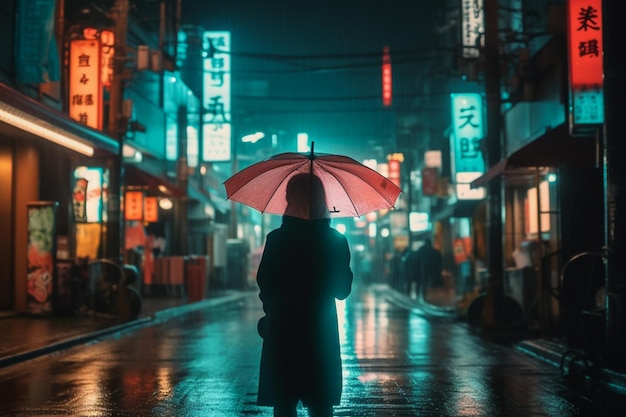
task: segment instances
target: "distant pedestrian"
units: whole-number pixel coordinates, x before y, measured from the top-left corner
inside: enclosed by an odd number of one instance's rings
[[[335,299],[344,299],[351,293],[353,274],[350,265],[350,253],[346,238],[331,227],[322,184],[317,177],[306,174],[294,176],[287,188],[287,199],[289,204],[304,196],[315,195],[318,206],[310,221],[288,215],[290,211],[288,206],[281,227],[268,234],[257,276],[257,281],[265,315],[259,322],[258,331],[263,339],[257,405],[274,406],[274,417],[296,417],[298,401],[309,409],[309,415],[316,417],[330,417],[333,413],[333,406],[339,404],[342,390],[342,369]]]
[[[408,262],[408,270],[407,272],[410,277],[409,292],[411,291],[411,283],[415,283],[416,288],[415,290],[418,297],[424,295],[426,288],[438,288],[443,286],[442,271],[442,256],[440,251],[433,247],[430,239],[425,239],[423,245],[415,252],[410,255]]]
[[[406,248],[395,249],[392,259],[391,257],[389,268],[390,270],[390,283],[392,288],[399,290],[405,285],[404,281],[405,273],[405,257],[408,251],[409,250]]]

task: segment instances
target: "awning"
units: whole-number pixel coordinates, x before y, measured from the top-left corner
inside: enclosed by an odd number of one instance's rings
[[[588,137],[582,138],[569,136],[568,125],[565,123],[555,128],[550,130],[492,166],[486,173],[471,182],[471,188],[483,186],[493,179],[501,175],[532,176],[536,173],[537,168],[544,167],[557,167],[562,165],[586,167],[593,167],[596,163],[596,138]]]
[[[453,218],[472,217],[477,205],[483,200],[460,200],[453,204],[447,205],[439,210],[432,210],[432,221],[441,221],[448,218]]]
[[[15,90],[0,82],[0,124],[15,131],[29,134],[49,141],[87,156],[92,156],[99,151],[105,151],[117,155],[119,146],[117,141],[100,131],[88,127],[73,120],[63,113],[45,105]]]
[[[200,190],[200,188],[196,185],[191,184],[189,188],[190,194],[190,198],[196,201],[201,202],[209,203],[216,209],[222,213],[226,213],[230,210],[231,206],[231,202],[219,196],[214,192],[210,189],[205,188],[204,190]]]
[[[135,187],[145,189],[151,194],[156,196],[178,198],[186,197],[186,193],[179,187],[173,184],[167,180],[156,175],[143,170],[137,166],[126,164],[124,167],[124,183],[125,187]]]

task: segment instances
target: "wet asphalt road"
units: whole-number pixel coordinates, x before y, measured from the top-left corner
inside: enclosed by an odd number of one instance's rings
[[[261,340],[256,333],[256,323],[261,314],[259,301],[254,294],[242,301],[213,307],[170,318],[154,325],[131,329],[104,339],[0,370],[0,416],[191,416],[272,416],[272,409],[255,405]],[[464,324],[449,319],[426,317],[417,310],[393,302],[385,291],[355,291],[346,302],[338,303],[344,368],[344,392],[341,405],[335,408],[335,416],[566,416],[622,415],[626,403],[623,398],[600,394],[582,394],[564,380],[557,368],[549,366],[511,347],[489,343],[471,332]]]

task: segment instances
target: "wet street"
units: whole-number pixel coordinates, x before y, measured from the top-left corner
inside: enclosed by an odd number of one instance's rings
[[[254,292],[242,301],[232,302],[162,320],[155,324],[126,330],[100,340],[9,367],[0,370],[0,416],[245,416],[272,416],[272,409],[255,405],[261,342],[256,332],[256,323],[261,314],[260,303]],[[448,318],[430,317],[379,287],[354,291],[347,301],[338,303],[344,371],[344,391],[341,405],[335,408],[335,416],[561,416],[620,415],[626,402],[622,398],[596,394],[583,394],[568,385],[559,370],[512,347],[490,343],[476,335],[462,323]]]

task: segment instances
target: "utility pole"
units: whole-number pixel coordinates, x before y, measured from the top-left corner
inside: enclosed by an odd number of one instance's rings
[[[626,197],[626,167],[621,159],[626,151],[626,145],[623,139],[626,134],[626,129],[620,111],[626,84],[624,77],[626,65],[621,54],[622,48],[622,24],[616,2],[605,0],[603,4],[602,17],[603,21],[605,120],[603,142],[604,159],[605,231],[606,246],[610,249],[609,260],[606,265],[606,345],[608,349],[608,361],[619,369],[626,370],[626,334],[623,329],[626,322],[626,258],[622,255],[626,249],[626,227],[625,223]]]
[[[496,332],[501,328],[502,306],[504,298],[503,281],[503,249],[502,236],[503,232],[502,205],[502,182],[498,180],[488,182],[487,231],[487,243],[488,285],[482,320],[483,328],[488,332],[492,330]],[[485,0],[484,6],[485,26],[484,59],[485,87],[487,106],[487,158],[488,166],[492,166],[499,162],[501,157],[501,141],[500,84],[499,61],[498,16],[498,0]]]
[[[186,105],[180,105],[178,109],[178,144],[179,152],[177,163],[177,173],[178,185],[184,194],[181,198],[176,200],[174,206],[174,243],[171,248],[176,255],[187,256],[187,236],[188,200],[187,196],[188,184],[188,174],[187,143],[188,110]]]
[[[231,200],[231,207],[229,229],[229,238],[236,239],[238,234],[237,231],[238,227],[237,204],[234,200]],[[238,172],[239,168],[238,159],[238,143],[239,137],[233,134],[232,143],[232,150],[231,154],[232,162],[232,175]]]
[[[106,229],[103,234],[104,238],[103,246],[104,252],[104,257],[119,262],[123,261],[122,257],[124,245],[124,211],[121,206],[123,189],[123,145],[126,126],[126,120],[122,115],[122,106],[124,98],[124,88],[125,70],[127,57],[126,48],[126,38],[128,22],[129,0],[116,0],[111,11],[115,26],[114,30],[115,42],[113,64],[113,75],[110,88],[108,131],[110,135],[118,141],[119,146],[118,155],[109,165],[110,175],[108,211],[108,221],[105,225]]]

